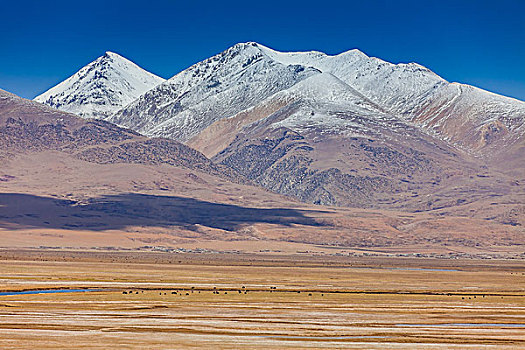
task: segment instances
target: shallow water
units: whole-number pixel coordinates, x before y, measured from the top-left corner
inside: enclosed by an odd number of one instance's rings
[[[396,324],[397,327],[512,327],[525,328],[525,324],[511,323],[446,323],[444,324]]]
[[[399,268],[395,267],[393,268],[389,268],[387,269],[393,270],[397,270],[422,271],[430,271],[449,272],[457,272],[461,270],[453,269],[448,269],[430,268]]]
[[[54,289],[52,290],[37,290],[31,291],[9,292],[0,292],[0,296],[25,295],[23,294],[43,294],[62,293],[83,292],[90,292],[99,291],[96,289]]]
[[[296,340],[294,339],[305,340],[332,340],[355,339],[367,339],[374,338],[372,339],[385,338],[390,338],[390,336],[334,336],[302,336],[282,335],[271,335],[267,336],[261,336],[265,338],[278,339],[284,339],[288,340],[291,339]]]

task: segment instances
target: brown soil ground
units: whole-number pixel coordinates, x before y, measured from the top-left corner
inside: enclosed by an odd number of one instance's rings
[[[37,248],[43,246],[84,248],[107,247],[134,249],[146,246],[160,246],[176,248],[202,248],[220,251],[235,250],[254,252],[265,250],[293,253],[300,251],[313,251],[328,254],[342,253],[367,254],[428,254],[436,256],[461,257],[523,258],[525,241],[523,225],[502,223],[496,219],[473,217],[463,213],[443,212],[409,212],[306,205],[258,188],[231,183],[200,172],[168,166],[151,166],[136,164],[94,164],[77,160],[58,152],[42,152],[17,156],[2,166],[0,173],[0,247]],[[490,212],[490,218],[497,217],[501,212]],[[516,217],[521,218],[520,212],[516,211]]]

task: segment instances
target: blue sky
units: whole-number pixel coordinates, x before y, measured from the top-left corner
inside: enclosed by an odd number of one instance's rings
[[[391,62],[417,62],[429,68],[448,80],[471,84],[498,93],[525,100],[525,1],[519,0],[486,1],[482,0],[409,0],[313,1],[206,1],[131,0],[105,1],[3,1],[0,8],[3,15],[0,24],[0,88],[30,99],[66,78],[107,50],[119,53],[146,69],[166,78],[170,77],[192,64],[219,52],[238,42],[256,41],[281,51],[316,50],[334,54],[354,48]]]

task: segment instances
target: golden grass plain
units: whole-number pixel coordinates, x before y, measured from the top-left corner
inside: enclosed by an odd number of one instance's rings
[[[525,264],[520,260],[454,260],[368,257],[364,258],[336,257],[282,256],[250,254],[184,254],[146,253],[9,251],[0,253],[0,291],[90,288],[99,291],[76,293],[10,295],[0,296],[0,349],[110,349],[198,349],[306,349],[325,348],[348,349],[525,349]]]

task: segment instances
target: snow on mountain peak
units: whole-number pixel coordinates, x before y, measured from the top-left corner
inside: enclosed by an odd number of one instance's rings
[[[428,69],[416,63],[395,64],[373,57],[355,49],[332,55],[317,51],[297,52],[280,52],[255,42],[237,43],[222,52],[195,64],[161,84],[162,80],[119,55],[110,51],[85,67],[73,76],[36,99],[50,105],[79,115],[99,117],[150,136],[162,136],[186,142],[217,121],[234,116],[248,109],[264,104],[282,105],[289,100],[300,101],[302,107],[285,119],[281,119],[283,125],[296,128],[311,124],[311,118],[330,130],[335,124],[342,131],[344,124],[363,127],[364,123],[350,123],[348,119],[361,114],[370,125],[384,125],[398,123],[420,127],[446,141],[473,149],[495,142],[496,136],[487,136],[489,141],[479,142],[480,134],[476,128],[489,128],[495,120],[502,125],[502,129],[511,131],[523,127],[524,103],[517,101],[510,101],[497,96],[492,97],[483,91],[451,84]]]
[[[216,120],[232,116],[249,107],[278,92],[289,88],[305,78],[319,73],[317,69],[295,65],[285,65],[272,59],[265,54],[257,43],[250,42],[237,44],[214,56],[195,64],[171,78],[165,83],[153,89],[111,117],[109,121],[131,128],[147,135],[170,137],[184,141],[188,140]]]
[[[148,72],[129,60],[114,52],[106,51],[105,54],[82,68],[76,73],[64,81],[35,98],[34,100],[64,111],[76,114],[82,117],[104,119],[134,100],[142,94],[164,81],[164,79]]]

